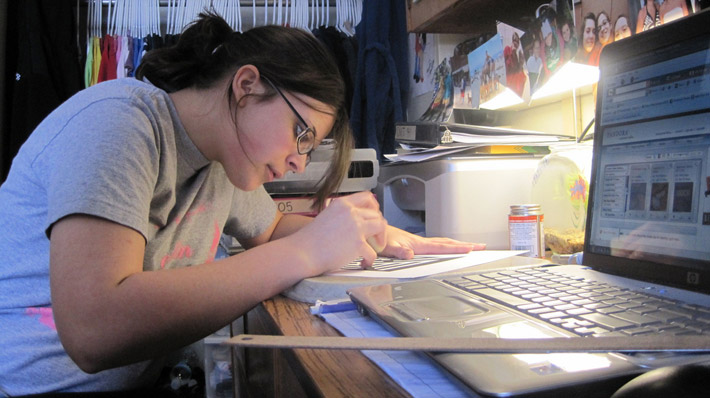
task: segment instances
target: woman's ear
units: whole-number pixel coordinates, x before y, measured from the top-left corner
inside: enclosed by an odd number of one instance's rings
[[[244,65],[238,69],[233,78],[232,83],[232,89],[238,104],[241,103],[241,99],[246,95],[255,93],[259,93],[262,89],[260,83],[260,75],[258,69],[253,65]]]

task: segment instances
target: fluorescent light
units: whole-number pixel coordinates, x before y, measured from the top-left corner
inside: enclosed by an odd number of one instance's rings
[[[568,62],[555,72],[545,84],[533,93],[532,100],[538,99],[567,91],[577,88],[587,86],[598,82],[599,78],[599,67],[571,62]]]
[[[485,109],[494,110],[502,108],[519,104],[523,102],[523,99],[521,98],[511,90],[506,87],[503,91],[486,102],[480,105],[480,107]]]

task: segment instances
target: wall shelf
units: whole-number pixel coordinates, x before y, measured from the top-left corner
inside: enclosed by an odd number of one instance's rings
[[[409,32],[420,33],[461,33],[474,35],[496,31],[496,20],[524,29],[527,22],[531,20],[535,13],[536,8],[546,1],[542,0],[409,0],[402,0],[407,2],[407,28]]]

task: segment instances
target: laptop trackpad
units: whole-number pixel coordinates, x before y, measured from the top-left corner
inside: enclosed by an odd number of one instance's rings
[[[437,296],[433,297],[425,297],[396,302],[386,305],[392,310],[398,313],[409,320],[416,321],[423,321],[425,320],[434,321],[457,320],[487,313],[489,310],[485,307],[477,304],[462,297],[450,296]]]

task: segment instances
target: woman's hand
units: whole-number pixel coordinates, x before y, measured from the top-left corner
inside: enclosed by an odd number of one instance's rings
[[[403,259],[410,259],[416,254],[456,254],[467,253],[473,250],[484,250],[487,244],[479,243],[472,243],[464,242],[448,238],[442,238],[436,237],[428,238],[415,235],[395,227],[388,226],[386,234],[387,240],[387,245],[379,254],[383,256],[392,257]]]
[[[378,255],[403,259],[410,259],[416,254],[458,254],[485,249],[486,244],[463,242],[447,238],[426,238],[412,234],[395,227],[389,226],[379,210],[379,204],[371,193],[366,191],[335,199],[312,221],[290,236],[309,257],[309,265],[313,267],[312,274],[316,275],[338,269],[358,258],[362,258],[361,267],[366,268],[373,264]]]
[[[362,256],[362,267],[371,266],[377,256],[377,249],[385,248],[386,242],[387,223],[379,210],[379,205],[372,193],[366,191],[333,199],[327,207],[310,223],[299,230],[290,237],[296,240],[301,248],[305,248],[311,259],[312,265],[318,274],[339,268]]]

